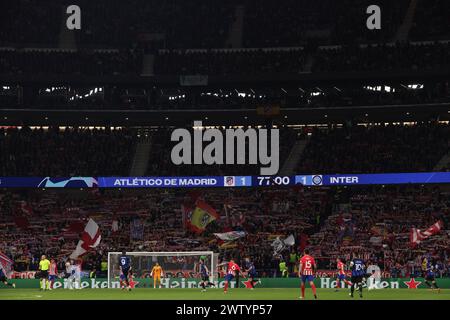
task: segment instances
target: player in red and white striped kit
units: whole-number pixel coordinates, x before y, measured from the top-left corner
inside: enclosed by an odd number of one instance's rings
[[[299,267],[299,277],[301,277],[301,299],[304,299],[305,295],[305,282],[309,282],[313,292],[315,300],[317,299],[316,288],[314,282],[314,273],[317,268],[316,263],[313,257],[309,255],[309,250],[305,249],[304,251],[304,255],[301,257]]]
[[[229,282],[230,282],[235,278],[237,273],[241,274],[242,273],[240,267],[235,263],[233,259],[229,259],[231,260],[227,263],[223,263],[218,265],[218,267],[220,267],[226,265],[227,265],[227,272],[225,276],[224,293],[226,293],[228,292]]]
[[[57,265],[55,260],[51,258],[50,263],[49,272],[47,286],[47,290],[52,290],[53,288],[54,283],[57,277]]]
[[[338,273],[336,281],[336,292],[341,287],[341,283],[339,282],[343,281],[346,284],[350,286],[351,286],[351,282],[347,280],[346,279],[345,268],[345,264],[340,260],[342,259],[338,258],[336,259],[337,265]]]

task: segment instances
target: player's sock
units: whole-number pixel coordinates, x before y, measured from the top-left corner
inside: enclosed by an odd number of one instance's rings
[[[338,279],[336,283],[336,287],[334,288],[339,289],[340,287],[340,280]]]
[[[214,287],[216,285],[214,283],[210,282],[208,282],[208,286]]]
[[[206,289],[205,282],[201,282],[201,286],[203,289],[204,291]]]
[[[226,281],[224,287],[224,292],[227,292],[228,288],[228,281]]]
[[[352,284],[351,287],[351,295],[353,298],[355,284]]]
[[[302,282],[301,289],[301,295],[303,299],[305,295],[305,286]]]
[[[361,298],[362,296],[362,288],[363,290],[362,286],[363,285],[359,286],[359,292]]]
[[[429,287],[431,288],[432,287],[430,283],[428,282],[430,281],[425,281],[425,284]]]
[[[316,287],[314,284],[314,283],[312,283],[311,286],[313,293],[314,296],[317,300]]]
[[[353,285],[352,284],[350,281],[346,280],[343,281],[349,286]]]
[[[438,287],[436,282],[434,282],[432,283],[435,288],[438,289],[440,288]]]

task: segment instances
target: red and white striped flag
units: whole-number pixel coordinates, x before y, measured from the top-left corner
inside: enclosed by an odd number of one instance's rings
[[[7,256],[4,254],[0,252],[0,269],[2,269],[6,277],[9,277],[12,271],[12,267],[14,262]]]
[[[93,219],[89,219],[89,220],[84,230],[75,250],[72,253],[70,257],[72,259],[76,259],[81,256],[88,252],[89,250],[98,246],[101,240],[101,235],[99,227]]]
[[[410,232],[410,243],[414,246],[418,244],[425,239],[426,239],[431,236],[440,232],[440,231],[443,227],[443,222],[440,220],[434,224],[424,231],[419,230],[421,229],[412,228]]]

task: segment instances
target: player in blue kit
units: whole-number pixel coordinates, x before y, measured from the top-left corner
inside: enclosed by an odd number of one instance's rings
[[[121,286],[124,290],[126,287],[129,292],[131,289],[129,281],[129,276],[131,269],[131,261],[129,257],[127,256],[125,251],[123,251],[122,254],[119,259],[119,267],[121,272],[120,275],[120,282],[125,284],[125,286]]]
[[[202,258],[199,262],[199,271],[201,278],[201,282],[200,284],[202,288],[202,292],[206,292],[206,286],[214,287],[214,283],[210,282],[209,275],[209,271],[203,259]]]
[[[247,274],[248,274],[248,278],[250,282],[251,290],[255,289],[254,288],[254,285],[260,281],[256,279],[257,275],[256,269],[253,262],[249,259],[251,258],[246,258],[246,262],[245,266]]]
[[[353,260],[350,262],[351,278],[351,284],[352,282],[350,295],[353,299],[355,287],[356,286],[359,291],[360,298],[362,298],[362,293],[363,279],[366,274],[364,261],[361,259],[354,256]]]
[[[440,293],[440,289],[437,285],[435,277],[435,267],[431,261],[428,261],[427,265],[426,265],[425,284],[432,290],[436,290]]]

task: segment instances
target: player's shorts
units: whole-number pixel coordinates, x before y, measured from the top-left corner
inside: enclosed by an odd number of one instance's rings
[[[314,276],[312,275],[302,275],[301,277],[301,281],[304,282],[309,282],[314,281]]]
[[[155,275],[153,276],[154,280],[159,280],[160,281],[161,279],[161,275]]]
[[[226,282],[227,281],[229,282],[233,280],[234,276],[231,274],[226,274],[224,278]]]
[[[124,281],[128,278],[123,274],[121,274],[119,278],[121,282],[122,281]]]
[[[352,276],[351,278],[351,282],[354,283],[362,283],[363,279],[363,276]]]
[[[337,277],[338,280],[342,280],[342,281],[346,279],[346,275],[344,274],[339,274]]]
[[[54,281],[56,279],[56,275],[49,275],[48,278],[50,281]]]
[[[49,278],[48,277],[48,270],[44,270],[46,271],[40,271],[40,278],[43,279]]]

